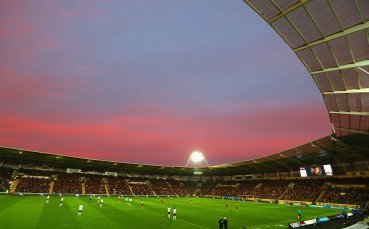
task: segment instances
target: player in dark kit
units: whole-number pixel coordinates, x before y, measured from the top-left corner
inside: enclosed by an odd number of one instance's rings
[[[226,217],[224,217],[223,221],[224,229],[228,229],[228,221]]]
[[[228,210],[229,205],[227,201],[226,204],[226,209]]]
[[[297,214],[299,215],[297,217],[300,221],[302,219],[301,212],[301,210],[298,210]]]
[[[219,224],[219,229],[223,229],[224,221],[223,222],[223,217],[222,217],[218,220]]]

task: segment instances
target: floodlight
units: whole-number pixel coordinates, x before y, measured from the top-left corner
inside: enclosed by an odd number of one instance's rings
[[[204,158],[203,154],[199,151],[195,151],[191,154],[190,158],[192,162],[197,163],[203,160],[204,160]]]
[[[197,150],[195,151],[193,151],[190,156],[186,165],[186,168],[190,162],[190,161],[194,164],[198,164],[203,161],[205,162],[208,167],[209,167],[209,165],[204,156],[203,153]]]

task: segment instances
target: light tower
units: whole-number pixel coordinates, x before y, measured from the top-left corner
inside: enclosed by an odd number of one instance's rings
[[[193,151],[190,156],[186,165],[186,168],[191,161],[194,164],[198,164],[203,161],[205,162],[208,167],[210,167],[203,154],[202,153],[202,152],[195,150],[197,151]]]

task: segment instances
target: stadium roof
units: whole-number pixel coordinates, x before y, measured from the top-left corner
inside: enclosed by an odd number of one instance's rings
[[[243,0],[252,8],[281,36],[307,68],[320,90],[325,101],[332,125],[334,131],[338,137],[358,133],[369,135],[369,36],[368,32],[369,24],[369,0],[351,0],[347,1],[331,0]]]
[[[296,170],[301,165],[321,164],[328,163],[335,164],[368,161],[369,153],[369,10],[369,0],[354,0],[350,1],[326,0],[243,0],[250,6],[283,38],[306,67],[319,88],[325,101],[332,125],[335,134],[279,153],[253,160],[198,169],[203,171],[203,175],[218,175],[251,174],[268,172]],[[28,164],[43,166],[64,168],[69,167],[79,168],[84,170],[117,171],[128,173],[167,175],[193,175],[194,168],[145,165],[76,158],[9,148],[0,147],[0,160],[5,163]]]
[[[328,164],[354,163],[360,161],[368,161],[369,157],[369,136],[360,134],[357,134],[338,139],[333,136],[329,136],[285,151],[268,156],[252,160],[247,161],[214,166],[207,168],[198,168],[197,171],[202,171],[204,176],[216,176],[265,173],[280,171],[296,171],[301,166]],[[72,168],[81,169],[84,171],[104,171],[120,172],[130,174],[175,175],[193,175],[195,169],[193,168],[137,164],[79,158],[17,149],[5,147],[0,147],[0,161],[7,164],[36,166],[46,168]]]

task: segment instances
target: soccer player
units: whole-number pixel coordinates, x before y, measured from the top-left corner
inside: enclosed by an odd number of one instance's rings
[[[174,205],[173,212],[173,220],[176,220],[176,207]]]
[[[237,213],[239,209],[239,205],[236,203],[235,207],[236,205],[236,211]]]
[[[122,196],[118,195],[118,203],[122,202],[121,201],[121,197]]]
[[[226,209],[228,210],[229,205],[227,201],[226,204]]]
[[[91,202],[92,198],[92,195],[90,195],[89,199]]]
[[[162,197],[160,201],[161,206],[164,205],[164,199]]]
[[[171,215],[171,209],[172,208],[168,207],[168,219],[170,219]]]
[[[170,197],[170,203],[172,203],[172,197]]]
[[[222,216],[218,221],[219,223],[219,229],[223,229],[224,221]]]
[[[228,229],[228,221],[226,217],[223,218],[224,229]]]
[[[83,209],[83,205],[79,205],[78,216],[81,216]]]
[[[297,214],[299,215],[297,217],[300,221],[302,219],[301,212],[301,210],[298,210]]]
[[[132,204],[132,199],[130,197],[129,202],[130,207]]]
[[[141,208],[144,208],[144,203],[145,202],[141,201]]]
[[[128,198],[124,199],[126,200],[126,204],[128,205]]]
[[[98,198],[98,204],[100,204],[101,197],[99,195]]]
[[[58,206],[62,207],[63,205],[64,198],[62,197],[60,201],[60,205]]]
[[[102,207],[103,203],[103,198],[101,196],[100,203],[100,207]]]
[[[50,203],[49,202],[50,196],[48,195],[46,200],[46,204]]]

